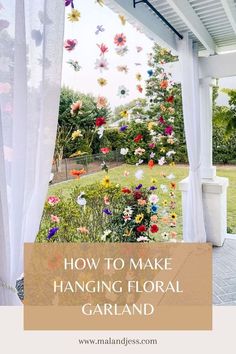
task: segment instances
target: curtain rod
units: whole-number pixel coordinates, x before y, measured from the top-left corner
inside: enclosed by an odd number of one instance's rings
[[[140,3],[145,3],[160,19],[176,34],[181,40],[183,39],[183,35],[180,34],[165,18],[148,0],[133,0],[133,7],[136,8],[136,5]]]

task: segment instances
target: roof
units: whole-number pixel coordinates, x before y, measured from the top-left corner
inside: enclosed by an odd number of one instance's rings
[[[127,17],[128,21],[137,27],[141,28],[148,36],[157,41],[160,45],[164,45],[175,52],[177,48],[176,42],[180,39],[174,33],[149,7],[147,2],[154,6],[169,23],[181,34],[189,33],[190,38],[199,44],[199,51],[205,51],[204,54],[211,54],[220,53],[228,51],[236,51],[236,0],[163,0],[135,1],[137,4],[134,9],[134,0],[106,0],[105,3],[118,13],[123,12]]]

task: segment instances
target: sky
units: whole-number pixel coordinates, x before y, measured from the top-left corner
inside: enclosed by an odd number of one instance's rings
[[[147,71],[149,68],[147,64],[148,55],[152,50],[154,42],[145,35],[137,30],[128,23],[122,25],[118,15],[107,7],[96,4],[94,0],[74,0],[75,8],[79,10],[81,14],[79,22],[72,23],[66,19],[65,24],[65,39],[76,39],[78,43],[74,50],[70,52],[64,50],[62,78],[62,84],[84,93],[90,93],[96,96],[105,96],[109,101],[111,108],[129,102],[133,99],[140,97],[145,97],[145,89],[141,95],[136,88],[137,84],[141,84],[145,88],[145,81],[148,77]],[[105,56],[109,64],[109,70],[100,73],[100,71],[95,69],[95,65],[96,59],[100,58],[100,51],[97,45],[103,43],[109,48],[109,52]],[[123,56],[116,55],[114,40],[115,35],[123,32],[127,39],[128,53]],[[220,87],[236,88],[236,77],[221,79],[219,82]],[[120,85],[124,85],[129,91],[129,95],[125,98],[120,98],[117,94]],[[81,66],[81,70],[77,72],[67,63],[69,59],[77,60]],[[220,106],[227,104],[227,96],[224,94],[220,94],[217,102]],[[105,87],[99,87],[97,80],[100,76],[104,78],[109,82]],[[127,65],[128,69],[128,73],[118,72],[117,65]],[[98,25],[103,25],[105,31],[96,35],[95,32]],[[143,80],[139,83],[135,77],[137,73],[141,73]],[[137,45],[143,48],[141,52],[137,53]],[[66,7],[66,17],[72,8]],[[137,66],[135,63],[142,64]]]

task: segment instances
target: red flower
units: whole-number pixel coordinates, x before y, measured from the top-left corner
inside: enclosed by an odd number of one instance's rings
[[[142,193],[138,191],[135,191],[134,194],[134,198],[137,200],[141,198],[142,197]]]
[[[122,191],[121,189],[122,193],[124,193],[130,194],[132,192],[129,188],[125,187],[123,189],[122,187]]]
[[[137,227],[137,231],[141,233],[141,232],[145,232],[146,230],[146,226],[144,225],[139,225],[141,226]]]
[[[174,102],[174,96],[172,95],[173,96],[169,96],[166,100],[167,102],[173,104]]]
[[[156,224],[152,224],[154,225],[151,225],[150,231],[152,232],[150,233],[154,233],[158,232],[159,229],[157,225]]]
[[[78,178],[80,178],[81,175],[86,174],[86,171],[84,169],[78,170],[74,170],[76,169],[72,170],[70,171],[72,172],[70,172],[72,176],[74,176]]]
[[[165,129],[165,134],[167,135],[171,135],[173,131],[173,127],[171,126],[167,126]]]
[[[126,42],[126,38],[124,34],[122,32],[121,34],[117,34],[114,39],[114,43],[118,46],[124,46]]]
[[[99,45],[98,43],[97,45],[101,52],[100,53],[101,56],[108,52],[108,47],[104,44],[103,43]]]
[[[163,117],[161,116],[159,119],[159,123],[165,125],[166,123]]]
[[[137,89],[141,94],[143,91],[143,89],[141,85],[137,85]]]
[[[99,117],[96,119],[96,123],[95,123],[97,127],[99,127],[105,124],[106,124],[106,122],[105,117]]]
[[[133,140],[134,142],[138,142],[143,139],[143,136],[140,134],[138,134]]]
[[[108,154],[110,152],[110,148],[104,147],[106,148],[101,148],[100,151],[104,154]]]
[[[153,160],[151,159],[148,163],[149,168],[153,168],[154,164],[155,164]]]

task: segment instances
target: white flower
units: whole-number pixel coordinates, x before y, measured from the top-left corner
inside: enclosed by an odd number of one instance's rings
[[[145,151],[146,150],[140,147],[136,149],[135,150],[134,155],[140,155],[141,156]]]
[[[147,237],[145,236],[141,236],[137,238],[137,242],[148,242],[149,241]]]
[[[176,178],[176,176],[172,173],[166,177],[167,179],[171,180]]]
[[[102,72],[104,71],[102,70],[108,70],[108,63],[106,59],[104,58],[100,58],[96,60],[95,65],[95,69],[99,69],[101,73]]]
[[[167,120],[171,123],[174,123],[175,118],[173,117],[171,117]]]
[[[171,150],[167,152],[166,155],[167,157],[171,157],[173,155],[177,153],[173,150]]]
[[[132,208],[128,206],[128,207],[125,208],[123,212],[124,216],[125,215],[131,216],[133,213],[133,212]]]
[[[176,239],[172,238],[168,241],[171,243],[176,243],[178,241]]]
[[[167,193],[168,191],[168,189],[166,185],[162,184],[160,185],[160,189],[161,189],[163,193]]]
[[[126,155],[128,153],[129,149],[127,148],[121,148],[120,151],[121,156],[122,155]]]
[[[140,169],[136,171],[135,174],[136,179],[140,180],[141,179],[143,178],[144,172],[144,171]]]
[[[128,47],[126,46],[124,46],[120,48],[119,47],[115,49],[117,54],[121,56],[125,55],[128,51]]]
[[[105,128],[106,127],[102,126],[100,127],[99,127],[97,131],[99,136],[99,138],[100,140],[103,136]]]
[[[141,159],[140,159],[139,160],[136,164],[136,166],[142,165],[141,164],[145,161]]]
[[[107,231],[106,229],[101,237],[101,240],[105,242],[108,235],[109,236],[112,232],[112,231],[108,229]]]
[[[139,124],[142,123],[142,120],[139,118],[138,117],[135,121],[135,123]]]
[[[117,95],[121,98],[124,98],[128,96],[129,94],[129,90],[123,85],[118,87],[118,91]]]
[[[79,204],[81,206],[85,206],[87,202],[85,198],[82,196],[84,196],[84,192],[83,192],[78,196],[77,200],[77,204]]]
[[[165,157],[160,157],[162,158],[158,160],[158,164],[161,166],[165,164],[166,162]]]
[[[159,200],[159,197],[155,194],[151,194],[149,197],[149,202],[152,204],[157,204]]]
[[[157,134],[156,131],[152,130],[150,130],[150,134],[151,136],[155,136]]]
[[[169,238],[169,234],[167,232],[163,232],[161,235],[163,240],[166,241],[168,241]]]

